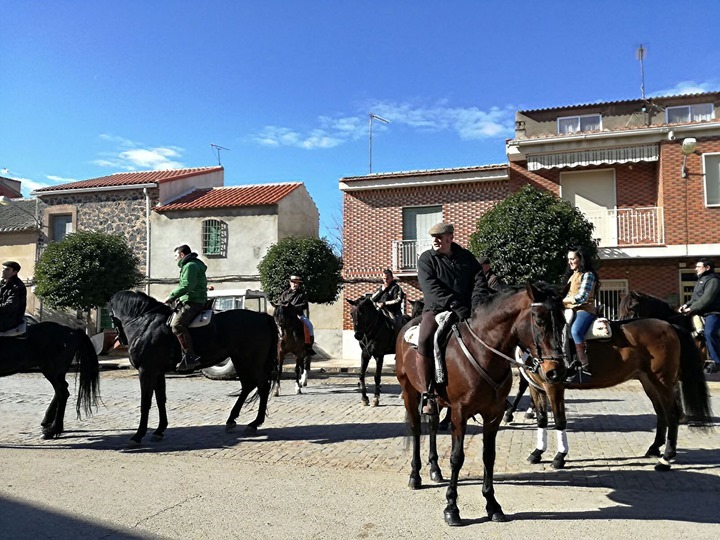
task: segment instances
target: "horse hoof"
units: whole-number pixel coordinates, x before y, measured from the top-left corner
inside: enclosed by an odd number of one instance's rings
[[[369,404],[369,399],[365,397],[361,398],[361,404],[364,406],[368,406]]]
[[[432,470],[430,473],[430,477],[433,482],[440,483],[444,480],[441,472],[438,468],[437,470]]]
[[[498,511],[488,515],[489,519],[493,522],[499,523],[508,521],[508,519],[505,515],[502,510],[498,510]]]
[[[450,526],[461,526],[462,522],[460,516],[459,511],[456,507],[455,509],[446,509],[444,512],[444,519],[446,524]]]
[[[301,395],[302,393],[302,391],[299,385],[297,388],[296,386],[296,388],[295,394],[297,395]]]
[[[151,442],[158,442],[163,440],[164,439],[164,435],[162,434],[154,433],[151,437]]]
[[[551,464],[552,468],[557,469],[563,469],[565,466],[565,459],[566,453],[559,453],[561,452],[557,453]]]
[[[503,417],[503,421],[506,423],[508,423],[512,422],[513,418],[513,414],[509,412],[506,412]]]
[[[137,448],[141,446],[141,441],[131,438],[127,446],[128,449],[133,449]]]
[[[225,427],[225,431],[228,432],[229,432],[233,431],[236,427],[237,426],[236,422],[232,421],[234,422],[227,422]]]
[[[537,464],[541,462],[542,455],[543,451],[538,449],[536,449],[528,456],[527,461],[532,464]]]
[[[408,487],[413,490],[416,490],[421,488],[422,486],[422,482],[420,477],[419,476],[415,477],[411,476],[408,483]]]
[[[654,468],[657,471],[662,472],[666,472],[671,470],[671,464],[663,458],[661,458]]]
[[[659,449],[660,448],[653,447],[651,446],[647,451],[645,455],[645,457],[661,457],[661,453]]]
[[[280,395],[280,394],[279,390],[275,389],[273,393],[273,397],[279,397]]]
[[[536,416],[534,412],[530,411],[529,411],[525,413],[525,419],[535,419]]]
[[[247,434],[256,434],[257,432],[257,427],[252,425],[247,425],[244,431],[246,435]]]
[[[371,403],[371,406],[374,407],[378,406],[379,404],[379,399],[378,397],[374,397]]]

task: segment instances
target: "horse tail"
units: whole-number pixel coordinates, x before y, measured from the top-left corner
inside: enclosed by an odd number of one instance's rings
[[[276,387],[279,389],[282,370],[283,359],[279,353],[279,338],[278,327],[274,319],[271,316],[270,323],[271,343],[267,355],[266,362],[267,372],[269,373],[270,387],[270,391],[272,394]]]
[[[683,402],[688,418],[689,427],[707,429],[712,426],[712,413],[710,405],[710,396],[703,369],[703,364],[700,357],[699,351],[690,332],[677,325],[673,325],[681,345],[681,353],[680,374]]]
[[[99,365],[98,358],[93,343],[84,331],[79,329],[73,331],[76,342],[76,348],[75,357],[79,363],[80,385],[77,398],[76,409],[78,420],[80,418],[83,411],[86,417],[92,416],[92,409],[97,408],[99,396]]]

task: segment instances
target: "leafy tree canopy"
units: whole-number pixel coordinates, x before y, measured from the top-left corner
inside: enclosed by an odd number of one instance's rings
[[[309,302],[318,303],[333,303],[337,298],[341,288],[342,280],[341,276],[342,264],[341,259],[335,255],[327,240],[308,237],[286,237],[271,246],[263,259],[258,266],[262,287],[272,302],[276,302],[282,292],[288,285],[290,275],[298,275],[302,277],[304,282],[304,289]]]
[[[97,306],[105,304],[113,293],[136,286],[141,281],[143,276],[138,270],[139,261],[122,236],[90,231],[82,231],[69,234],[60,241],[51,243],[45,249],[35,269],[36,294],[52,307],[88,311]]]
[[[568,248],[577,245],[585,246],[591,259],[597,259],[597,242],[593,238],[593,226],[577,208],[549,192],[527,185],[487,212],[478,220],[476,232],[471,235],[469,249],[477,256],[489,256],[494,271],[509,284],[521,285],[539,280],[559,284],[567,268],[566,256]]]

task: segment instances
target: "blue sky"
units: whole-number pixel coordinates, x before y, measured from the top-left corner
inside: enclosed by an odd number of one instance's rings
[[[641,43],[646,47],[645,86],[648,96],[720,90],[720,41],[713,25],[720,19],[720,2],[610,1],[368,1],[332,0],[196,1],[0,0],[0,175],[23,180],[25,194],[34,188],[126,171],[217,165],[211,142],[230,149],[221,153],[226,185],[304,181],[321,214],[321,234],[331,236],[341,217],[342,199],[337,187],[339,178],[369,173],[368,112],[373,112],[392,123],[373,122],[373,172],[468,166],[506,162],[504,140],[513,135],[514,110],[640,98],[640,67],[634,52]]]

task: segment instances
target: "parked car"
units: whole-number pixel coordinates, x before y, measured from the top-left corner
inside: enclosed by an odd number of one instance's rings
[[[267,312],[267,307],[268,301],[264,292],[260,290],[248,289],[228,289],[224,290],[212,290],[208,291],[208,298],[213,300],[213,311],[220,312],[235,309],[247,309],[259,312]],[[218,380],[228,380],[237,378],[237,373],[229,357],[222,362],[216,365],[202,370],[203,375],[209,379]]]

